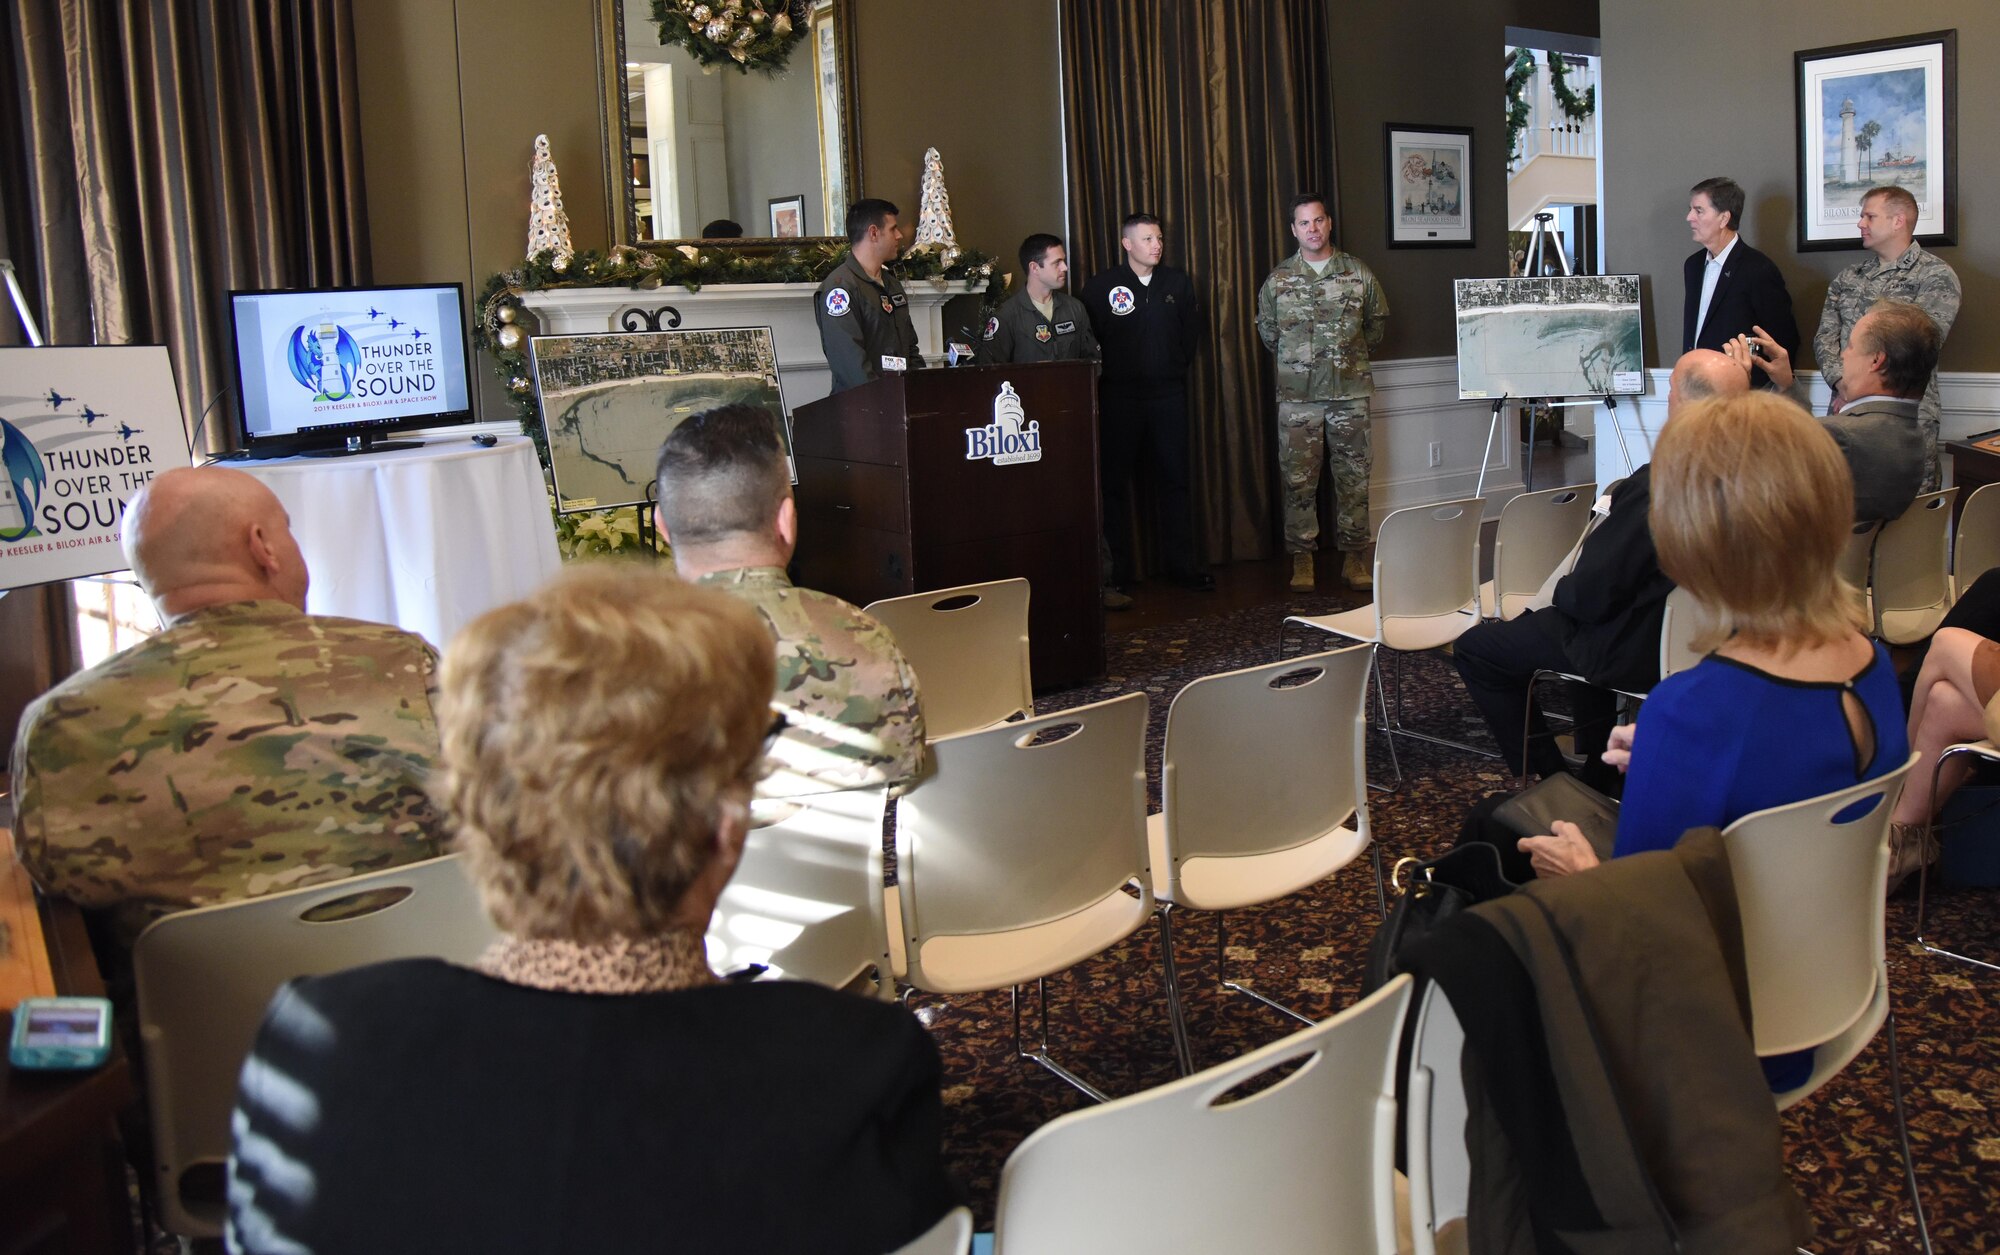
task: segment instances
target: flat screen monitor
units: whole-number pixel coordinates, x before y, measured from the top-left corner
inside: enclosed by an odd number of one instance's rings
[[[356,451],[384,447],[378,437],[394,431],[469,423],[473,420],[464,291],[458,283],[302,290],[232,291],[230,300],[239,402],[238,442],[249,452]]]

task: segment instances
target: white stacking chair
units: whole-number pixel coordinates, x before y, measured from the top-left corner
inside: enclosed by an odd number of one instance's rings
[[[1930,1248],[1905,1121],[1900,1061],[1886,968],[1884,886],[1889,860],[1888,834],[1891,813],[1918,755],[1913,754],[1902,765],[1882,776],[1806,801],[1753,813],[1730,824],[1723,834],[1737,893],[1757,1055],[1767,1057],[1813,1049],[1813,1069],[1803,1085],[1774,1096],[1781,1111],[1811,1095],[1855,1058],[1887,1022],[1892,1093],[1905,1171],[1925,1251]]]
[[[1443,988],[1434,982],[1426,985],[1413,1013],[1416,1017],[1407,1077],[1405,1122],[1410,1226],[1413,1255],[1427,1255],[1464,1250],[1464,1227],[1469,1210],[1471,1167],[1465,1134],[1468,1112],[1461,1062],[1465,1045],[1464,1030]]]
[[[1373,643],[1396,653],[1398,665],[1397,718],[1391,719],[1383,693],[1379,653],[1375,665],[1378,700],[1389,745],[1394,782],[1403,779],[1393,737],[1404,736],[1496,758],[1495,752],[1404,728],[1400,720],[1402,697],[1401,655],[1446,646],[1479,622],[1478,544],[1485,503],[1483,498],[1468,498],[1392,511],[1384,520],[1378,534],[1373,571],[1376,598],[1370,605],[1325,616],[1290,615],[1283,620],[1353,640]]]
[[[1918,495],[1904,515],[1884,525],[1875,545],[1871,574],[1872,611],[1875,636],[1892,645],[1910,645],[1930,637],[1948,612],[1953,598],[1949,549],[1952,508],[1957,488]]]
[[[970,1250],[973,1234],[973,1218],[968,1207],[960,1206],[948,1212],[928,1231],[896,1251],[891,1255],[965,1255]]]
[[[927,738],[933,740],[987,727],[1033,711],[1029,645],[1029,581],[1018,578],[944,589],[878,601],[863,608],[888,629],[918,678]]]
[[[780,821],[752,827],[737,869],[718,900],[705,941],[711,966],[723,974],[761,964],[767,977],[805,980],[835,988],[861,987],[888,1000],[895,996],[883,894],[884,866],[882,835],[887,804],[887,787],[842,791],[757,803],[752,814],[782,813]]]
[[[1197,679],[1178,693],[1169,712],[1164,739],[1161,812],[1147,819],[1151,866],[1161,921],[1163,971],[1178,990],[1171,920],[1176,907],[1220,913],[1289,896],[1332,875],[1371,848],[1365,785],[1366,695],[1374,647],[1366,644]],[[1217,982],[1308,1024],[1310,1018],[1228,978],[1226,927],[1218,917]],[[1194,1069],[1183,1023],[1175,1021],[1176,1045],[1184,1075]],[[1385,909],[1378,849],[1375,860],[1378,900]]]
[[[1048,1053],[1046,978],[1100,953],[1138,930],[1155,911],[1147,853],[1144,751],[1146,697],[1138,693],[934,742],[935,772],[898,801],[895,825],[898,882],[891,917],[901,939],[908,984],[915,990],[948,994],[1011,989],[1016,1051],[1101,1102],[1105,1095],[1057,1063]],[[1041,985],[1041,1042],[1035,1050],[1021,1049],[1019,985],[1032,980]],[[1178,1021],[1177,991],[1168,984],[1169,1013]]]
[[[1850,537],[1837,566],[1838,575],[1855,591],[1860,604],[1872,623],[1872,615],[1869,588],[1875,546],[1883,526],[1882,520],[1874,519],[1855,523],[1851,527]]]
[[[273,995],[285,981],[398,958],[432,956],[470,965],[499,936],[455,854],[348,878],[335,883],[172,914],[152,923],[135,942],[133,959],[161,1220],[167,1230],[191,1237],[215,1237],[222,1232],[222,1199],[201,1197],[204,1171],[217,1186],[231,1148],[230,1119],[242,1065]]]
[[[1112,1103],[1064,1115],[1031,1134],[1003,1167],[996,1211],[995,1255],[1175,1255],[1179,1253],[1256,1252],[1260,1255],[1392,1255],[1398,1248],[1395,1218],[1395,1068],[1412,979],[1401,974],[1379,991],[1328,1020],[1218,1067]],[[1248,1081],[1293,1064],[1291,1074],[1249,1097],[1232,1096]]]
[[[1495,535],[1493,566],[1494,578],[1480,586],[1481,613],[1484,618],[1510,620],[1529,608],[1548,578],[1580,540],[1589,521],[1596,494],[1595,484],[1580,484],[1515,496],[1502,509]]]
[[[1980,575],[2000,564],[2000,483],[1982,485],[1967,497],[1958,521],[1953,549],[1953,580],[1955,596],[1961,596]]]
[[[1934,799],[1930,817],[1926,821],[1925,850],[1937,848],[1936,826],[1939,807],[1936,803],[1939,781],[1945,764],[1954,757],[1972,756],[1990,763],[2000,763],[2000,748],[1989,740],[1956,744],[1946,747],[1939,755],[1933,769],[1930,796]],[[1933,944],[1926,937],[1928,862],[1919,867],[1918,907],[1915,929],[1916,943],[1927,953],[1993,971],[2000,971],[2000,963],[1961,954]]]

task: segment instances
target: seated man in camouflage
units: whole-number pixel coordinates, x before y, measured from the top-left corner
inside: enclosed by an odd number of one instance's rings
[[[111,938],[123,948],[153,919],[175,911],[310,885],[437,854],[437,839],[423,784],[439,741],[430,698],[436,654],[421,638],[393,627],[303,613],[309,574],[281,504],[265,485],[237,470],[204,468],[168,470],[132,500],[124,523],[125,556],[166,624],[163,631],[48,691],[24,714],[11,759],[19,859],[43,891],[108,915]]]
[[[758,787],[757,797],[768,799],[886,784],[897,794],[919,779],[927,760],[916,678],[887,629],[857,608],[826,593],[794,587],[784,571],[795,549],[798,522],[787,465],[772,414],[754,405],[728,405],[689,417],[663,442],[658,461],[659,519],[682,577],[731,592],[755,605],[777,641],[776,706],[782,708],[788,724],[769,755],[777,767]]]

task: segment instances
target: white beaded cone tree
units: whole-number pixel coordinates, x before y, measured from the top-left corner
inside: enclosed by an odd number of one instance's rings
[[[949,197],[945,187],[941,155],[934,146],[926,150],[920,189],[920,210],[913,248],[936,251],[944,265],[953,265],[959,254],[951,214]]]
[[[545,250],[553,251],[557,269],[566,268],[574,253],[567,216],[563,206],[558,173],[550,152],[548,137],[544,134],[536,137],[534,147],[529,231],[526,254],[531,257]]]

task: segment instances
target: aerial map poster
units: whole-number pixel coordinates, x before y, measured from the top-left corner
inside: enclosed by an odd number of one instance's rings
[[[530,353],[559,510],[569,512],[637,505],[648,501],[660,444],[687,416],[730,403],[749,403],[769,410],[789,460],[790,448],[771,332],[769,327],[532,337]]]
[[[1454,285],[1460,399],[1555,398],[1637,394],[1643,391],[1642,328],[1638,275],[1460,279]]]

